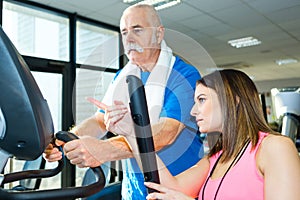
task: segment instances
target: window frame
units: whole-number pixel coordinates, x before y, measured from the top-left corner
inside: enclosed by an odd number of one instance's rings
[[[52,73],[58,73],[62,74],[62,120],[61,124],[62,126],[62,130],[67,130],[74,124],[73,113],[74,109],[72,105],[74,103],[73,96],[73,88],[75,83],[76,75],[76,68],[82,68],[90,70],[103,71],[113,73],[115,73],[123,67],[126,60],[125,56],[120,52],[123,52],[122,41],[120,34],[119,35],[119,69],[114,69],[101,66],[83,65],[76,63],[76,23],[79,19],[81,23],[85,23],[97,26],[111,30],[119,33],[119,27],[108,24],[81,16],[76,13],[72,13],[35,2],[22,0],[0,0],[0,23],[2,26],[3,14],[3,3],[4,1],[38,10],[60,16],[66,16],[69,20],[69,61],[54,60],[43,58],[22,55],[24,59],[31,71],[45,72]],[[70,187],[75,186],[76,174],[75,167],[68,162],[61,174],[61,187]]]

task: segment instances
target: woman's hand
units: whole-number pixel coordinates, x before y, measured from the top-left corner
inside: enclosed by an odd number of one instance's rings
[[[150,194],[145,198],[148,200],[153,200],[157,199],[164,200],[194,200],[194,198],[188,196],[178,191],[170,189],[159,184],[154,183],[150,182],[146,182],[144,183],[146,187],[151,188],[159,192],[154,192]]]

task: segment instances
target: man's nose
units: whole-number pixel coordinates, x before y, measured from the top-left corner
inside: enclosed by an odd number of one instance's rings
[[[133,42],[135,41],[135,36],[133,32],[134,31],[128,31],[126,35],[124,36],[123,37],[123,41],[126,41],[127,43],[130,42],[128,43]]]

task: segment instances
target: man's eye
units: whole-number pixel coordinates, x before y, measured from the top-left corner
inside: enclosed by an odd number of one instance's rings
[[[143,32],[143,28],[134,28],[133,31],[135,34],[141,34]]]
[[[128,32],[129,31],[122,31],[121,34],[122,36],[126,36]]]

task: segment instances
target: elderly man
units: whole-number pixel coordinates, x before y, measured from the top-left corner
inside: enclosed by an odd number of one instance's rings
[[[185,63],[178,57],[173,56],[172,51],[166,44],[164,40],[164,28],[156,11],[151,5],[137,5],[131,6],[124,11],[120,21],[120,29],[122,36],[125,52],[129,60],[128,64],[118,73],[108,89],[102,102],[107,105],[120,107],[128,105],[128,97],[125,79],[127,75],[132,74],[141,78],[145,86],[146,93],[155,149],[173,175],[177,174],[194,165],[203,155],[203,149],[195,121],[191,116],[189,112],[193,105],[193,97],[196,80],[200,79],[200,74],[194,67]],[[64,144],[64,150],[69,160],[80,167],[96,167],[108,161],[118,160],[122,160],[123,177],[122,186],[122,198],[127,200],[138,199],[145,199],[147,193],[144,184],[143,174],[140,170],[136,161],[133,157],[131,147],[126,139],[122,136],[118,136],[105,140],[96,139],[106,134],[106,122],[113,120],[106,115],[110,112],[110,117],[113,117],[109,109],[102,110],[100,109],[93,116],[87,119],[73,129],[73,132],[81,138]],[[45,152],[45,156],[48,160],[53,161],[61,158],[61,153],[55,148],[49,147]],[[125,132],[131,129],[126,123],[119,122],[115,134],[121,131]]]

